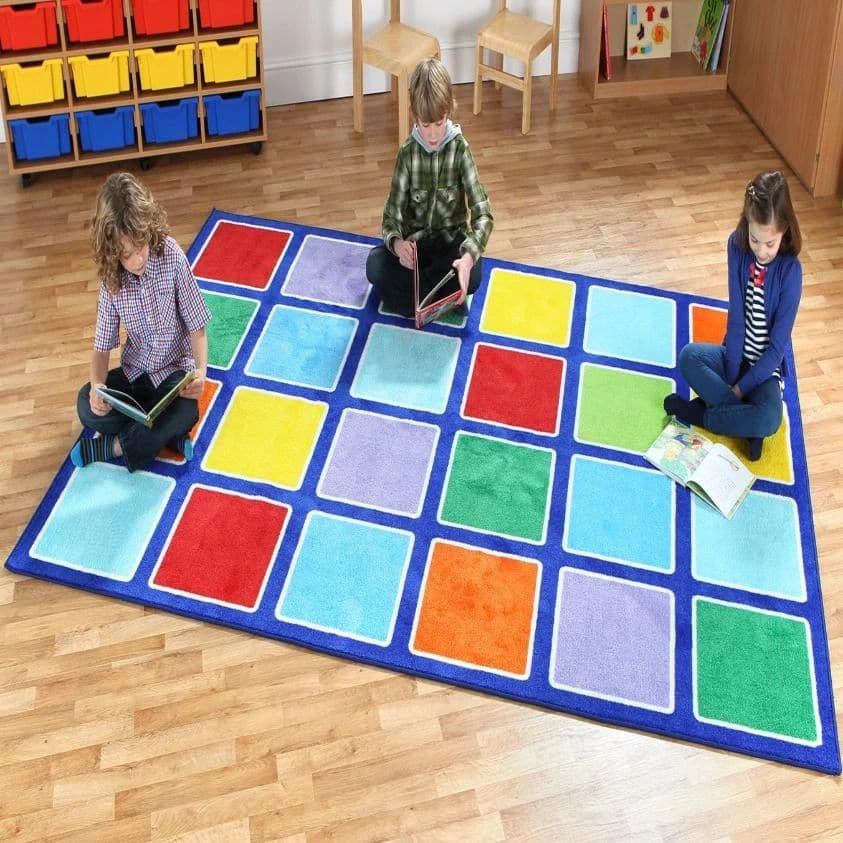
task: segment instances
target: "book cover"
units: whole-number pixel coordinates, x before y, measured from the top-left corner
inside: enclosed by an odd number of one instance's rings
[[[602,10],[601,44],[600,65],[600,71],[603,75],[606,81],[611,81],[612,77],[612,67],[610,41],[608,19],[608,6],[604,2]]]
[[[195,376],[195,371],[190,371],[161,398],[154,406],[146,411],[134,397],[122,391],[106,387],[95,387],[96,392],[115,409],[132,419],[150,428],[161,413],[177,397],[180,392]]]
[[[645,459],[676,482],[690,490],[728,519],[732,517],[755,481],[755,476],[725,445],[711,441],[696,429],[671,419],[644,455]]]
[[[718,28],[714,46],[711,55],[708,66],[709,72],[716,72],[718,68],[720,56],[722,49],[726,25],[730,7],[730,0],[725,0],[725,3]]]
[[[646,3],[628,3],[627,8],[627,44],[626,57],[630,60],[661,58],[670,58],[671,52],[672,2]]]
[[[420,242],[416,242],[416,258],[414,264],[414,278],[415,327],[421,328],[445,314],[459,305],[462,293],[454,268],[448,269],[443,276],[431,284],[427,274],[422,278],[420,266],[421,260],[419,252]]]
[[[691,47],[691,52],[704,70],[708,65],[725,5],[725,0],[702,0],[700,12]]]

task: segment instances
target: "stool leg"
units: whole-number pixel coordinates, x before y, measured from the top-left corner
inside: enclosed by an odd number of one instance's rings
[[[525,75],[523,81],[522,110],[522,134],[528,134],[531,126],[531,110],[532,88],[532,79],[531,68],[528,64],[525,68]]]
[[[353,65],[353,123],[355,132],[361,133],[363,130],[363,100],[362,102],[363,73],[362,62],[355,59]]]
[[[399,132],[398,144],[400,146],[409,134],[410,128],[409,103],[408,76],[406,72],[402,72],[397,78],[399,110],[399,124],[398,128]]]
[[[476,116],[480,113],[482,108],[482,85],[483,81],[481,73],[481,69],[483,56],[483,49],[478,40],[476,51],[476,65],[474,85],[473,112]]]

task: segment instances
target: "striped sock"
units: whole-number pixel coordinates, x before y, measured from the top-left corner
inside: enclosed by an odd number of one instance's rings
[[[170,441],[168,445],[183,455],[186,461],[191,461],[194,452],[193,443],[189,435],[185,434]]]
[[[106,461],[114,458],[114,435],[104,434],[92,439],[80,439],[70,453],[70,458],[73,464],[78,467],[83,467],[95,461]]]

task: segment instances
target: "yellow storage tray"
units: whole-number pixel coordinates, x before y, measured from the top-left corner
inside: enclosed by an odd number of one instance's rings
[[[23,66],[16,63],[0,66],[6,87],[10,106],[35,104],[51,102],[64,99],[62,59],[54,58],[33,66]]]
[[[87,56],[73,56],[68,59],[72,72],[75,92],[78,97],[94,97],[118,94],[130,90],[129,67],[129,51],[115,51],[101,58],[91,58]]]
[[[211,83],[218,83],[242,80],[255,77],[257,73],[257,48],[258,38],[254,36],[239,38],[237,43],[222,45],[215,41],[200,43],[204,76],[205,81]]]
[[[143,90],[158,90],[181,87],[193,84],[195,78],[194,65],[195,46],[191,44],[180,44],[172,50],[163,50],[143,49],[135,50],[135,55],[140,73],[140,85]]]

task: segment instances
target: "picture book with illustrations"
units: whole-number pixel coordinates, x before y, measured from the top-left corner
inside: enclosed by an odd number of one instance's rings
[[[754,482],[755,476],[725,445],[711,441],[697,430],[672,419],[665,427],[644,455],[647,460],[679,484],[688,488],[727,518],[732,517]]]
[[[720,59],[730,5],[729,0],[725,0],[725,4],[723,10],[714,44],[708,65],[708,69],[711,73],[717,71]]]
[[[601,39],[600,70],[606,81],[611,81],[612,77],[612,66],[610,42],[608,14],[608,7],[604,2],[602,12]]]
[[[436,273],[436,268],[431,266],[435,280],[430,280],[430,272],[425,272],[420,253],[421,242],[416,242],[416,258],[414,266],[414,284],[415,324],[417,328],[421,328],[458,306],[462,297],[462,293],[455,270],[451,268],[444,272],[441,278],[435,279]]]
[[[147,412],[134,397],[122,391],[106,387],[95,387],[96,392],[115,409],[132,419],[151,428],[157,418],[178,395],[183,388],[194,378],[196,372],[190,371],[176,384]]]
[[[704,70],[708,65],[713,51],[725,5],[725,0],[703,0],[691,47],[691,52]]]

